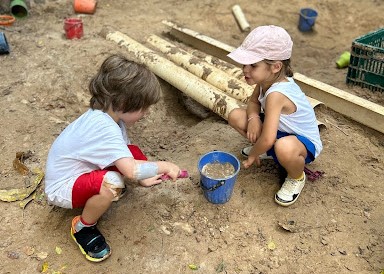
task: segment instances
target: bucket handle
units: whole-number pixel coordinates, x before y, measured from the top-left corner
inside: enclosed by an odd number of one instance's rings
[[[202,183],[202,181],[200,181],[200,185],[203,190],[208,191],[213,191],[224,185],[225,185],[225,180],[221,180],[223,181],[220,181],[215,185],[209,188],[205,187]]]

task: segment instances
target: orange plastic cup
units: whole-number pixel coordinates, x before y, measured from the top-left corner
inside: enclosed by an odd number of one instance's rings
[[[94,13],[96,9],[97,1],[95,0],[74,0],[74,9],[76,13],[83,13],[92,14]]]

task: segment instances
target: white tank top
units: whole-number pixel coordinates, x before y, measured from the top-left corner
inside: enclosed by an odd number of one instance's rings
[[[309,139],[315,146],[316,151],[314,156],[317,157],[320,153],[322,149],[322,143],[320,137],[319,130],[315,113],[310,103],[298,85],[294,82],[293,78],[288,77],[289,82],[281,82],[275,83],[266,91],[264,97],[261,91],[258,99],[263,109],[265,109],[266,100],[269,94],[273,92],[280,92],[295,104],[297,111],[291,114],[280,114],[278,130],[284,132],[303,136]]]

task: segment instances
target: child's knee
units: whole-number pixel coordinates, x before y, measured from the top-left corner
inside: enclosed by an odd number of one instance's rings
[[[229,113],[228,118],[228,122],[233,122],[238,119],[239,114],[239,110],[238,109],[234,109]]]
[[[228,123],[233,127],[240,127],[238,128],[244,127],[244,124],[246,124],[246,113],[244,109],[235,109],[231,111],[228,116]]]
[[[102,185],[104,186],[112,192],[113,196],[113,201],[118,201],[122,192],[125,187],[124,180],[123,176],[118,172],[112,171],[108,171],[104,176]]]

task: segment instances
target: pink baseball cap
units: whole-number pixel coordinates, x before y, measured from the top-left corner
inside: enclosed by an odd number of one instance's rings
[[[290,59],[292,52],[293,43],[291,38],[287,31],[280,27],[272,25],[260,26],[251,31],[244,40],[240,47],[239,47],[227,55],[229,57],[240,64],[247,65],[256,63],[265,59],[270,60],[278,60],[280,61]]]

